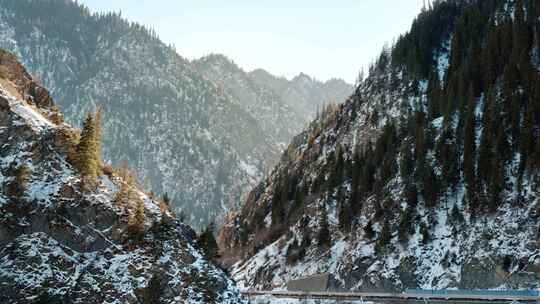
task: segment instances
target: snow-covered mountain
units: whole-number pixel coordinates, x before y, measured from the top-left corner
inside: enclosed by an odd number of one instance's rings
[[[310,126],[293,140],[270,175],[251,191],[241,211],[231,214],[217,237],[223,253],[222,261],[242,288],[283,288],[289,280],[315,274],[331,273],[345,290],[402,290],[406,288],[540,288],[540,95],[539,26],[540,6],[537,1],[514,0],[474,1],[437,1],[417,17],[408,33],[400,37],[393,47],[384,50],[371,68],[368,76],[344,104],[327,106]]]
[[[304,120],[294,119],[292,124],[282,124],[275,130],[269,127],[276,121],[287,121],[292,118],[290,112],[274,102],[275,94],[256,89],[254,97],[251,87],[240,87],[239,91],[231,92],[207,77],[195,65],[178,55],[176,51],[159,40],[155,32],[125,20],[118,14],[91,14],[87,9],[73,1],[55,0],[38,1],[0,0],[0,46],[16,54],[28,68],[35,75],[48,87],[69,122],[82,122],[83,114],[101,104],[104,114],[104,156],[116,166],[126,161],[135,169],[141,183],[156,193],[168,193],[176,211],[186,213],[186,222],[200,228],[223,213],[238,206],[241,196],[261,178],[265,169],[273,166],[281,152],[280,143],[286,143],[303,125]]]
[[[204,258],[195,242],[195,232],[188,226],[178,222],[163,202],[142,191],[134,185],[129,185],[130,199],[120,204],[116,196],[126,181],[113,170],[100,175],[96,189],[88,189],[70,161],[78,131],[62,121],[62,116],[56,108],[48,92],[33,79],[11,54],[0,49],[0,302],[7,303],[242,303],[238,291],[226,274]],[[141,202],[143,219],[141,223],[144,235],[141,241],[134,242],[130,234],[130,222],[137,209],[134,202]]]

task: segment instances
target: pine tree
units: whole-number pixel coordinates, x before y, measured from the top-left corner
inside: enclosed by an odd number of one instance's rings
[[[328,222],[326,207],[324,204],[321,208],[319,218],[318,227],[319,229],[317,235],[317,243],[319,247],[319,248],[323,248],[326,249],[330,247],[331,243],[331,237],[329,229]]]
[[[514,17],[514,25],[513,27],[514,31],[513,36],[512,61],[517,62],[522,56],[526,56],[526,60],[529,60],[529,54],[531,38],[528,25],[526,23],[525,13],[524,11],[523,0],[516,0],[515,4]]]
[[[374,238],[373,237],[375,236],[375,232],[373,228],[373,225],[371,221],[369,221],[364,228],[365,237],[369,240]]]
[[[342,147],[338,145],[336,149],[336,160],[335,164],[334,173],[332,184],[332,187],[336,187],[340,185],[343,181],[344,175],[345,166],[345,162],[343,154],[343,149]]]
[[[482,59],[484,69],[483,73],[484,77],[484,83],[486,86],[490,86],[495,83],[500,71],[500,61],[499,57],[500,47],[499,39],[500,33],[499,34],[500,29],[496,26],[494,21],[491,21],[488,29],[487,36],[487,45],[483,48]]]
[[[409,234],[410,234],[413,227],[412,223],[413,219],[413,214],[412,207],[408,205],[408,208],[402,211],[401,214],[399,226],[398,235],[399,241],[403,244],[407,243],[409,239]]]
[[[202,249],[205,255],[208,260],[213,260],[219,257],[219,249],[216,240],[214,236],[215,229],[215,225],[212,221],[201,233],[198,238],[198,244]]]
[[[379,237],[377,241],[377,246],[379,250],[381,250],[387,246],[391,241],[392,237],[390,225],[389,221],[387,219],[383,219],[381,231]]]
[[[101,110],[97,111],[96,118],[89,113],[84,121],[79,142],[76,148],[76,153],[74,161],[74,165],[78,171],[84,178],[85,185],[93,186],[96,185],[97,178],[101,173],[101,126],[100,127],[101,119]]]
[[[432,71],[429,80],[427,90],[428,106],[427,111],[430,119],[434,119],[440,116],[441,112],[439,107],[440,105],[440,99],[441,93],[439,75],[437,71]]]
[[[286,255],[286,261],[288,265],[291,265],[297,262],[299,258],[300,246],[295,236],[292,242],[291,242],[287,248]]]
[[[91,177],[95,178],[95,168],[97,164],[95,156],[93,150],[95,147],[95,128],[94,119],[92,115],[88,114],[83,124],[83,128],[81,132],[80,140],[76,150],[76,164],[77,168],[82,175],[91,178]]]
[[[163,292],[163,288],[162,285],[163,281],[160,273],[153,274],[146,287],[142,288],[142,299],[141,303],[148,304],[157,304],[161,303],[160,298]]]
[[[162,200],[165,204],[170,205],[170,198],[167,192],[165,192],[162,196]]]
[[[510,126],[511,136],[512,150],[515,151],[519,148],[520,134],[521,112],[521,99],[518,94],[514,94],[510,100],[511,104],[510,111]]]
[[[128,223],[128,227],[127,231],[130,239],[135,243],[138,244],[142,243],[144,239],[145,229],[145,217],[146,219],[145,213],[144,204],[142,200],[138,199],[135,205],[135,210]]]
[[[436,206],[440,192],[439,181],[433,169],[430,165],[426,164],[422,170],[423,174],[422,175],[422,194],[424,198],[425,203],[428,208]]]
[[[420,233],[422,236],[422,242],[425,246],[429,242],[431,238],[429,230],[429,228],[426,224],[422,223],[421,222],[420,229]]]
[[[411,149],[413,148],[410,145],[406,143],[402,145],[401,150],[400,157],[401,155],[400,164],[400,174],[403,180],[405,180],[409,178],[412,174],[414,170],[414,161]]]
[[[492,159],[494,156],[492,149],[494,145],[494,119],[495,105],[496,101],[493,94],[493,91],[488,91],[485,101],[484,107],[482,124],[483,128],[479,149],[478,164],[477,166],[478,170],[478,179],[483,185],[487,184],[491,175]]]
[[[405,197],[409,206],[409,208],[416,208],[418,203],[418,191],[416,185],[413,183],[407,183],[405,186]]]
[[[461,212],[457,204],[454,204],[451,211],[451,218],[453,223],[455,224],[462,223],[464,220],[463,214]]]
[[[272,198],[272,202],[271,209],[272,211],[271,216],[272,222],[272,226],[279,226],[283,224],[286,217],[286,207],[288,202],[289,190],[289,180],[287,172],[283,172],[276,181],[274,188],[274,194]]]
[[[499,124],[496,133],[496,156],[492,158],[492,161],[490,171],[490,177],[488,186],[489,204],[489,211],[495,211],[501,203],[501,195],[506,186],[504,177],[506,164],[510,153],[506,133],[502,124]]]
[[[475,107],[474,96],[469,95],[469,103],[467,109],[464,135],[463,154],[463,172],[466,185],[469,192],[476,191],[475,161],[476,139],[476,130]]]
[[[437,154],[439,162],[442,164],[442,181],[445,182],[445,186],[448,187],[454,188],[459,181],[459,170],[458,145],[458,136],[454,132],[452,127],[449,126],[444,128],[440,137],[439,141],[437,145]],[[428,174],[430,173],[424,170],[424,174]],[[429,175],[425,177],[425,178],[429,178]],[[428,166],[425,163],[424,166]]]
[[[342,187],[339,187],[338,190],[336,200],[338,204],[338,215],[339,227],[342,232],[349,232],[351,227],[352,218],[351,213],[351,209],[346,200],[344,191]]]
[[[425,118],[424,112],[420,111],[416,113],[416,117],[415,128],[416,128],[415,135],[415,157],[417,164],[421,163],[425,160],[426,152],[426,138],[425,131],[426,127]]]
[[[290,224],[291,223],[292,225],[294,221],[304,213],[305,201],[305,195],[306,195],[308,191],[308,187],[306,183],[304,183],[297,186],[294,196],[294,200],[288,215]]]
[[[361,169],[359,180],[359,187],[360,197],[364,197],[368,194],[372,192],[374,188],[376,166],[373,159],[373,151],[369,143],[366,150],[363,154],[363,163]]]
[[[360,152],[355,151],[354,156],[354,160],[352,169],[351,188],[351,193],[350,198],[349,205],[351,209],[351,216],[354,217],[360,214],[361,207],[360,188],[360,181],[361,173],[363,169],[363,162],[360,157]]]
[[[120,184],[118,192],[115,195],[115,202],[120,205],[125,205],[130,204],[131,201],[138,199],[138,195],[134,192],[133,188],[136,183],[135,176],[131,171],[128,166],[127,162],[124,162],[118,170],[118,175],[120,178]]]
[[[162,214],[162,220],[166,218],[165,217],[164,215],[168,212],[171,212],[171,205],[170,198],[168,195],[168,193],[164,193],[159,201],[159,207]]]
[[[102,134],[102,126],[103,112],[103,108],[99,105],[95,113],[94,125],[95,123],[95,130],[96,152],[95,150],[96,155],[98,168],[96,169],[98,170],[97,174],[100,175],[99,169],[103,166],[102,156],[101,158],[102,148],[101,142]]]
[[[529,171],[540,161],[539,156],[535,152],[537,144],[535,138],[534,130],[535,120],[535,116],[533,104],[535,102],[531,97],[525,109],[525,113],[524,118],[521,129],[521,136],[520,149],[522,156],[522,165],[523,170]]]

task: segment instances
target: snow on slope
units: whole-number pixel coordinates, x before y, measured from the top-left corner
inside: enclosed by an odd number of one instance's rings
[[[418,175],[411,175],[415,195],[411,204],[406,182],[400,173],[404,149],[413,154],[416,137],[408,134],[414,133],[415,111],[427,110],[428,79],[406,79],[406,71],[390,62],[382,69],[374,68],[367,80],[360,84],[355,94],[324,121],[315,121],[309,129],[295,138],[270,176],[252,191],[241,212],[232,215],[220,232],[220,244],[236,263],[228,262],[233,276],[241,288],[270,289],[282,290],[289,280],[322,273],[332,273],[344,290],[402,290],[406,288],[487,288],[540,289],[540,267],[539,216],[540,204],[538,167],[519,178],[521,153],[514,153],[508,163],[504,163],[504,187],[497,210],[474,215],[465,197],[466,189],[461,166],[455,186],[442,185],[434,206],[428,206]],[[368,144],[375,145],[389,122],[395,125],[402,144],[391,157],[396,162],[389,166],[395,172],[384,182],[379,193],[368,191],[365,196],[352,202],[352,178],[350,172],[339,186],[327,186],[336,166],[335,151],[342,150],[344,162],[355,163],[355,152],[364,150]],[[457,113],[449,118],[447,126],[444,117],[426,115],[425,131],[434,138],[426,153],[426,160],[433,169],[435,178],[443,183],[445,170],[438,146],[446,127],[457,135],[462,127]],[[433,63],[430,70],[444,76],[449,69],[452,35],[446,31],[432,51]],[[339,204],[335,202],[339,191],[344,199],[360,206],[349,233],[338,227]],[[320,208],[326,208],[332,242],[328,248],[318,246],[316,238],[320,228]],[[482,124],[486,100],[484,92],[475,98],[476,142],[477,148],[483,135]],[[295,194],[288,197],[281,212],[286,214],[282,222],[271,224],[275,205],[299,189],[306,189],[300,200]],[[413,210],[413,224],[405,225],[406,237],[404,241],[399,234],[406,210]],[[390,231],[388,244],[379,245],[385,225]],[[299,258],[293,246],[295,239],[305,251]],[[282,180],[293,181],[293,186],[283,192]],[[457,158],[460,165],[464,156],[459,149]],[[366,232],[369,223],[372,227],[372,236]],[[382,168],[385,164],[375,163],[376,168]],[[459,214],[454,219],[453,210]],[[234,250],[241,251],[234,257]]]
[[[80,176],[73,170],[67,155],[73,144],[67,135],[77,131],[67,124],[55,125],[42,114],[54,114],[52,106],[42,106],[50,97],[42,88],[39,96],[24,88],[35,87],[36,82],[15,74],[24,69],[19,65],[12,64],[10,74],[24,84],[20,87],[11,87],[29,100],[23,100],[8,93],[4,84],[0,84],[0,197],[0,302],[5,303],[136,303],[159,300],[163,303],[243,303],[235,286],[225,273],[204,258],[195,242],[196,234],[191,228],[178,222],[167,209],[151,196],[134,186],[130,186],[133,194],[143,202],[145,218],[142,226],[146,229],[142,243],[133,242],[127,229],[135,208],[133,200],[120,204],[114,199],[122,179],[115,173],[101,176],[96,189],[85,189]],[[12,56],[0,51],[0,63],[14,61]],[[29,170],[26,176],[18,176],[14,171],[24,165]],[[14,184],[21,190],[13,191]]]

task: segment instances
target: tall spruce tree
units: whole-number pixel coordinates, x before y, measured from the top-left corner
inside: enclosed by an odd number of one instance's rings
[[[103,108],[100,106],[98,106],[95,113],[95,117],[94,121],[95,127],[95,133],[96,149],[95,154],[96,152],[97,163],[98,167],[97,170],[103,166],[102,155],[101,157],[102,149],[101,141],[102,135],[102,128],[103,112]],[[96,173],[99,175],[100,173],[101,172]]]
[[[325,204],[323,204],[320,208],[319,214],[319,218],[318,227],[319,229],[317,233],[317,243],[319,247],[325,249],[325,248],[329,248],[331,244],[331,237],[328,222],[328,218]]]
[[[476,178],[475,173],[475,161],[476,139],[476,128],[475,105],[475,99],[471,90],[469,97],[469,101],[466,112],[463,149],[463,172],[465,181],[468,191],[475,191]]]
[[[214,236],[215,229],[215,225],[212,221],[201,233],[198,238],[198,245],[202,248],[205,255],[207,259],[212,260],[219,257],[219,249],[216,240]]]
[[[129,220],[127,230],[129,238],[135,243],[138,244],[142,243],[144,239],[145,229],[145,220],[146,218],[144,204],[142,200],[138,199],[135,203],[135,209]]]
[[[479,149],[478,164],[477,166],[478,170],[478,179],[484,186],[489,181],[490,177],[492,159],[494,156],[492,148],[495,144],[494,135],[495,131],[494,125],[495,105],[496,101],[492,89],[487,94],[485,99],[482,120],[482,132]]]
[[[89,113],[84,121],[82,130],[80,140],[76,148],[75,166],[86,182],[91,185],[95,184],[97,179],[99,163],[98,141],[94,117]]]

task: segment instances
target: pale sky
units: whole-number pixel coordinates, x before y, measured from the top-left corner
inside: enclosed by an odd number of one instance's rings
[[[131,21],[136,21],[153,28],[165,43],[175,45],[179,54],[190,59],[196,58],[213,53],[223,53],[247,71],[257,68],[263,68],[273,74],[290,78],[302,72],[321,80],[337,77],[353,83],[362,67],[366,70],[370,63],[379,53],[385,43],[390,43],[400,34],[408,31],[415,16],[420,12],[424,0],[189,0],[78,0],[94,11],[122,11],[122,16]]]

